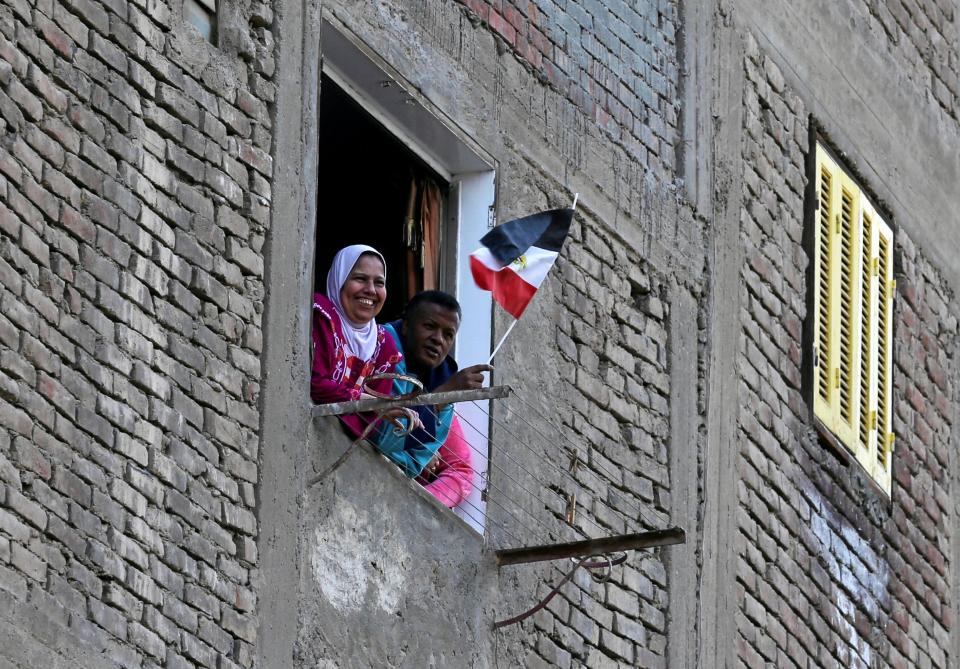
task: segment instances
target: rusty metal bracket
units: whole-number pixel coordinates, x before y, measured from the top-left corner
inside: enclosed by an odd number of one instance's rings
[[[666,529],[570,542],[499,550],[495,552],[497,562],[500,567],[511,565],[569,558],[598,556],[614,552],[650,548],[685,543],[685,531],[679,527],[672,527]]]
[[[613,566],[623,563],[627,559],[624,551],[685,543],[685,531],[677,526],[668,529],[572,542],[495,551],[498,565],[502,566],[568,558],[574,559],[574,565],[540,602],[523,613],[493,623],[494,630],[521,622],[545,607],[550,601],[581,567],[591,569],[606,568],[605,580]],[[589,557],[603,556],[605,560],[591,561]],[[616,558],[611,558],[610,553],[621,552]]]

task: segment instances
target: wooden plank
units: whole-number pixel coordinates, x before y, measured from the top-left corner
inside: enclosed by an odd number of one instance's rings
[[[500,550],[496,551],[496,558],[499,566],[554,560],[576,557],[591,557],[619,551],[633,550],[685,543],[685,531],[677,526],[661,530],[628,534],[571,542]]]
[[[504,398],[512,392],[510,386],[497,386],[475,390],[453,391],[441,393],[425,393],[417,396],[404,399],[366,399],[322,405],[317,405],[313,407],[312,417],[332,416],[373,411],[380,409],[445,404],[468,401],[473,401]]]

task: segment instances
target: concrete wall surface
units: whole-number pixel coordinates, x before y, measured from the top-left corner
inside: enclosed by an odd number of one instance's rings
[[[286,596],[302,598],[297,647],[294,654],[296,667],[338,666],[347,667],[457,667],[490,665],[488,597],[496,574],[490,553],[485,550],[483,538],[365,444],[328,478],[310,487],[304,495],[300,557],[301,591]],[[347,449],[351,442],[333,419],[323,419],[311,441],[318,470],[327,466],[331,456]]]

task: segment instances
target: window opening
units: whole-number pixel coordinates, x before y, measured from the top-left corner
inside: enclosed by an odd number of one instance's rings
[[[212,43],[215,43],[216,37],[216,17],[217,13],[216,0],[184,0],[183,5],[183,14],[185,21],[195,27],[200,33],[203,38]]]
[[[819,141],[816,146],[816,209],[814,231],[814,349],[813,360],[814,416],[821,430],[855,456],[856,460],[888,495],[891,488],[891,453],[894,440],[889,405],[892,364],[892,303],[895,285],[892,274],[893,231],[876,210],[860,186]]]
[[[409,295],[421,287],[435,286],[456,296],[465,315],[451,352],[461,368],[487,361],[490,352],[493,310],[490,295],[472,284],[468,256],[477,241],[488,229],[495,196],[494,162],[483,149],[402,78],[376,53],[339,26],[324,19],[323,28],[318,181],[318,213],[315,264],[315,285],[323,286],[330,261],[337,250],[350,243],[367,243],[384,253],[387,264],[387,301],[377,320],[384,323],[397,318]],[[487,435],[489,420],[472,406],[463,409],[481,431],[470,439],[478,481],[485,481],[488,452]],[[465,502],[453,510],[481,534],[486,528],[469,517]],[[483,490],[471,490],[468,502],[483,511],[487,504]]]
[[[407,300],[420,290],[441,288],[453,292],[441,278],[443,257],[442,241],[449,184],[419,159],[328,76],[323,76],[321,86],[320,115],[320,151],[318,202],[319,219],[316,256],[315,289],[322,292],[330,262],[338,249],[351,244],[363,243],[374,247],[383,254],[387,263],[387,299],[378,320],[383,323],[398,318]]]

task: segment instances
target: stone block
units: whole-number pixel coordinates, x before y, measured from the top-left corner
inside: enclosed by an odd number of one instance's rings
[[[193,635],[182,631],[181,634],[181,646],[185,655],[204,667],[214,668],[216,665],[216,651],[211,647]]]
[[[233,637],[225,631],[217,624],[205,617],[201,617],[199,626],[198,637],[204,642],[211,646],[220,656],[227,655],[233,650]]]
[[[127,633],[127,621],[123,614],[111,607],[104,604],[96,599],[88,598],[88,607],[91,620],[102,627],[115,636],[125,640]]]
[[[122,581],[125,575],[126,568],[120,557],[112,550],[98,541],[92,539],[87,542],[86,557],[93,566],[100,572],[105,574],[118,581]]]
[[[159,606],[163,600],[163,593],[154,581],[150,575],[132,568],[128,568],[127,572],[126,585],[130,590],[134,594],[141,599],[155,606]]]
[[[3,565],[0,565],[0,589],[12,595],[17,599],[21,601],[25,601],[28,593],[28,586],[26,578],[18,572]]]
[[[633,662],[634,656],[634,646],[630,641],[619,636],[606,629],[601,629],[600,634],[600,648],[605,651],[628,662]]]
[[[198,618],[197,613],[184,603],[174,598],[165,598],[162,607],[163,616],[171,620],[184,630],[194,633],[198,630]]]
[[[168,489],[165,494],[165,508],[179,516],[195,527],[201,529],[203,525],[203,515],[202,510],[186,497],[176,490]]]
[[[220,607],[220,602],[205,589],[189,583],[185,586],[184,599],[185,602],[205,613],[210,617],[216,620],[220,620],[221,616]]]
[[[185,540],[183,544],[185,551],[197,559],[205,562],[210,565],[216,564],[217,556],[219,552],[214,544],[206,538],[210,531],[210,523],[205,523],[201,533],[188,530],[185,534]]]
[[[159,660],[163,660],[166,656],[167,652],[167,645],[161,637],[142,625],[134,622],[130,624],[128,628],[129,640],[138,648]]]
[[[228,295],[227,290],[222,284],[207,273],[199,269],[195,269],[190,287],[199,296],[212,302],[222,309],[227,309],[228,305]]]
[[[18,492],[14,487],[6,486],[6,505],[20,517],[26,520],[29,524],[34,526],[38,531],[45,531],[47,524],[47,513],[40,504]]]
[[[231,527],[251,536],[256,534],[257,528],[256,518],[252,512],[223,501],[222,505],[223,511],[222,521],[227,527]]]

